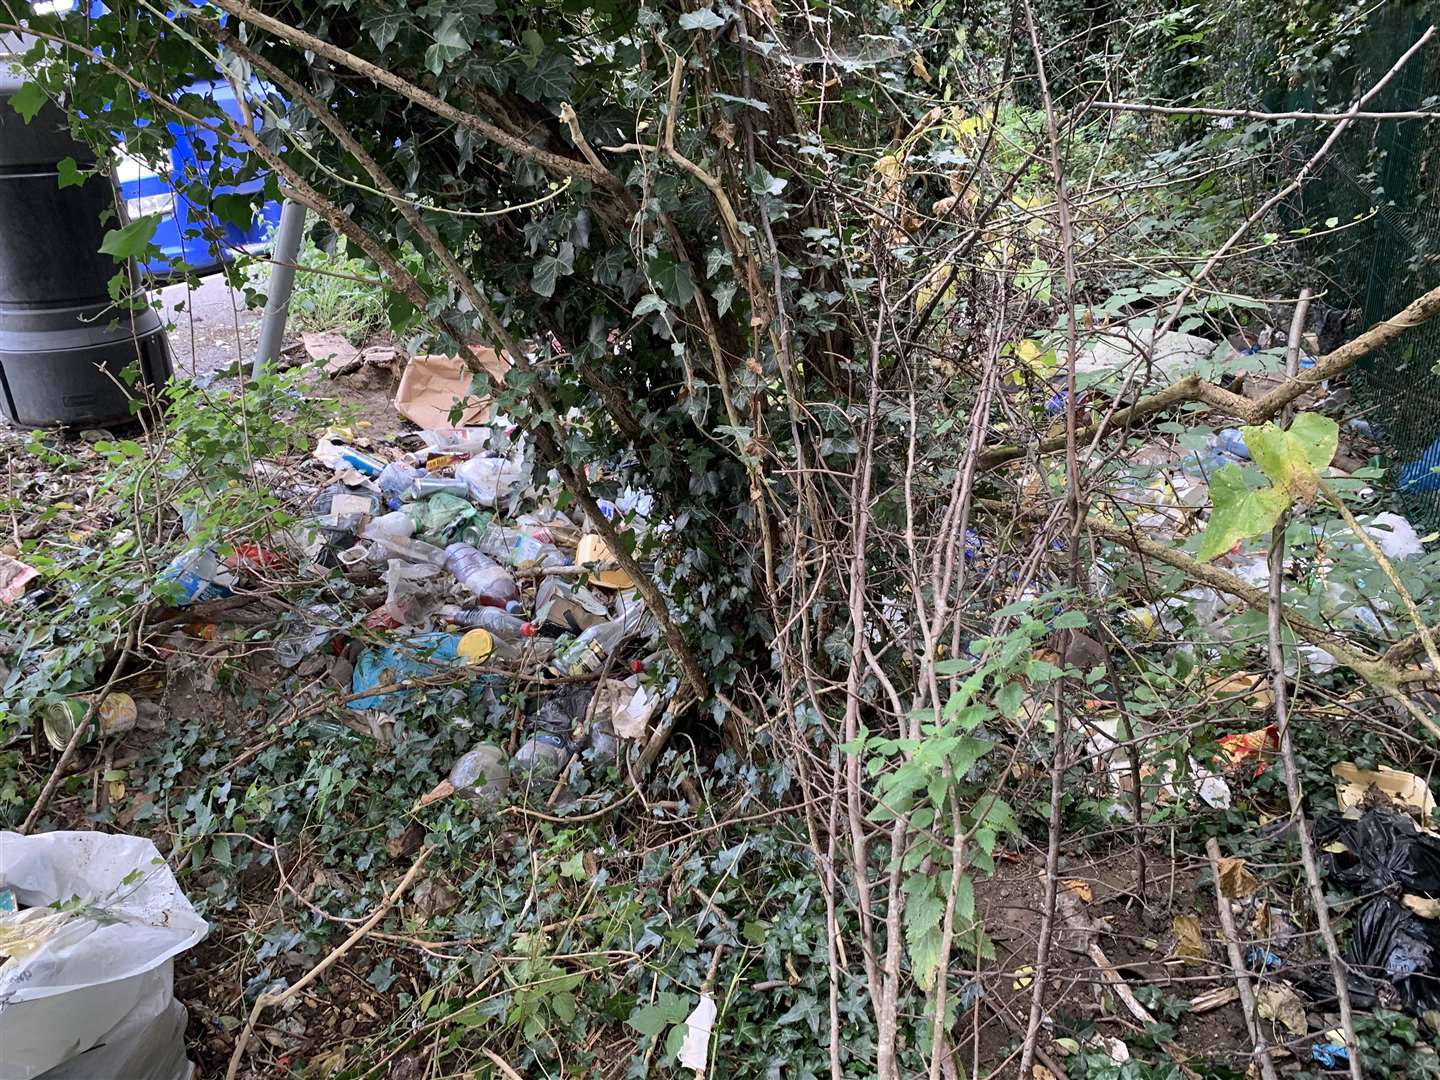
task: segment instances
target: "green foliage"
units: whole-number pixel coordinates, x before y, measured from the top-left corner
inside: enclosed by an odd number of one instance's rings
[[[1231,463],[1218,470],[1212,478],[1210,491],[1213,510],[1196,556],[1206,562],[1229,550],[1238,541],[1267,534],[1293,501],[1310,502],[1316,494],[1320,471],[1330,464],[1338,445],[1338,425],[1331,419],[1316,413],[1301,413],[1287,431],[1272,424],[1242,427],[1241,432],[1254,460],[1269,481],[1269,485],[1251,488],[1239,467]]]
[[[42,573],[55,600],[41,612],[6,626],[2,637],[20,659],[0,691],[0,733],[8,738],[26,730],[38,709],[92,688],[100,666],[125,636],[130,623],[139,612],[164,599],[159,573],[180,551],[213,545],[223,556],[237,540],[259,542],[288,524],[277,495],[254,482],[252,464],[258,457],[283,455],[310,445],[311,434],[328,416],[324,406],[302,392],[294,375],[267,374],[240,392],[201,388],[189,382],[174,382],[167,388],[163,412],[169,435],[155,456],[134,439],[101,441],[93,446],[106,465],[95,487],[95,499],[115,511],[94,530],[53,539],[26,542],[19,556]],[[94,467],[41,433],[34,433],[26,446],[34,467],[62,477]],[[60,507],[14,503],[11,509],[43,524],[56,521]]]

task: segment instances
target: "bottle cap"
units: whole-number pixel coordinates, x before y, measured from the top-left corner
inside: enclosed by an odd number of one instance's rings
[[[515,600],[511,600],[506,603],[505,608],[506,612],[513,615],[518,613],[523,609],[521,604]]]
[[[520,629],[521,636],[527,638],[536,636],[538,632],[534,624],[530,622],[525,622]]]
[[[457,647],[457,655],[466,662],[477,664],[482,663],[489,658],[494,649],[494,639],[490,632],[480,627],[469,631],[462,636]]]

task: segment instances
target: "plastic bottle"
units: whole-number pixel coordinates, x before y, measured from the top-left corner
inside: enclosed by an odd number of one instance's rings
[[[520,610],[519,591],[514,579],[496,562],[472,545],[463,543],[456,543],[444,548],[444,566],[473,595],[483,604],[504,609],[513,614]]]
[[[492,524],[479,536],[475,545],[479,550],[502,564],[513,568],[569,565],[570,559],[553,544],[543,542],[521,531]]]
[[[552,670],[562,675],[578,676],[599,670],[611,653],[642,626],[647,612],[639,602],[624,605],[617,618],[588,628],[569,642],[558,646],[551,663]]]
[[[397,539],[408,539],[413,536],[415,529],[415,521],[403,511],[393,511],[372,519],[363,530],[363,535],[368,539],[376,540]]]
[[[530,782],[552,780],[558,776],[568,757],[567,742],[562,736],[540,731],[522,744],[510,761],[510,771],[518,780]]]
[[[424,471],[402,461],[387,463],[376,478],[376,482],[385,500],[385,504],[392,509],[397,509],[416,479],[424,475]]]
[[[387,532],[383,532],[372,535],[369,526],[361,535],[376,542],[377,547],[383,548],[392,557],[415,563],[422,563],[445,568],[448,563],[446,550],[409,537],[404,537]]]
[[[456,761],[448,777],[457,794],[464,798],[487,805],[496,805],[503,800],[509,788],[510,776],[503,750],[491,744],[482,744],[473,748]]]
[[[450,623],[462,627],[485,629],[498,638],[512,640],[534,635],[534,628],[519,616],[491,606],[468,609],[448,604],[439,608],[439,614]]]

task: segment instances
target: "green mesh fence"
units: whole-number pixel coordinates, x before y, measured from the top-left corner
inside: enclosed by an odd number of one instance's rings
[[[1355,122],[1290,212],[1311,227],[1334,217],[1342,227],[1311,248],[1312,261],[1294,268],[1297,282],[1326,290],[1324,305],[1351,312],[1343,330],[1345,338],[1392,314],[1440,282],[1440,123],[1420,121]],[[1440,417],[1440,322],[1430,322],[1362,362],[1350,380],[1359,412],[1370,421],[1391,462],[1390,476],[1403,512],[1418,525],[1440,528],[1440,471]],[[1329,75],[1325,84],[1302,86],[1266,101],[1271,108],[1314,109],[1319,101],[1351,100],[1375,82],[1440,14],[1440,3],[1398,5],[1375,15],[1367,33],[1357,41],[1352,66]],[[1365,106],[1371,111],[1435,110],[1427,99],[1440,95],[1440,59],[1433,43],[1417,56]],[[1324,133],[1311,133],[1297,145],[1298,161],[1306,160]]]

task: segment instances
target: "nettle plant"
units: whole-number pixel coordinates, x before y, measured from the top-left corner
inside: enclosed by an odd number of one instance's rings
[[[967,656],[937,661],[934,671],[950,688],[941,711],[920,708],[908,716],[910,735],[888,738],[866,730],[841,750],[860,757],[868,774],[875,776],[874,803],[867,820],[904,829],[903,842],[892,848],[892,871],[898,868],[905,897],[904,928],[907,951],[916,983],[928,994],[934,989],[952,946],[981,959],[993,958],[993,948],[976,915],[974,873],[992,873],[996,848],[1006,834],[1021,831],[1013,809],[1000,793],[1006,769],[992,765],[989,759],[997,744],[989,732],[1019,719],[1027,694],[1036,694],[1067,672],[1036,655],[1036,643],[1055,630],[1077,629],[1086,623],[1080,612],[1064,612],[1047,623],[1032,615],[1033,604],[1024,601],[999,611],[997,618],[1018,620],[1004,635],[975,639]],[[955,1009],[957,999],[949,998],[946,1011]],[[928,1029],[921,1038],[928,1045]]]

